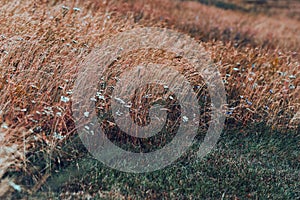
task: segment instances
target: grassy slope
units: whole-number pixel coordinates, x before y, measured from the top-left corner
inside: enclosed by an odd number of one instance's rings
[[[285,119],[289,119],[290,113],[278,116],[284,110],[299,108],[296,91],[283,91],[285,84],[267,85],[273,81],[281,82],[287,78],[276,76],[276,70],[284,70],[288,73],[299,73],[297,65],[300,40],[297,34],[300,26],[297,21],[290,19],[282,19],[287,23],[263,16],[245,15],[239,12],[226,11],[201,5],[193,2],[155,1],[142,1],[112,2],[108,4],[92,1],[87,1],[78,3],[55,1],[34,5],[29,1],[16,5],[6,2],[2,8],[1,32],[5,37],[1,38],[1,49],[2,80],[0,85],[1,91],[1,119],[11,127],[6,133],[5,141],[1,141],[1,145],[16,144],[20,146],[21,154],[25,143],[28,150],[26,158],[20,157],[24,164],[19,167],[12,167],[6,177],[15,177],[18,184],[22,184],[25,188],[24,193],[14,193],[15,197],[20,197],[40,188],[40,195],[58,196],[64,191],[75,192],[79,190],[85,194],[101,191],[103,195],[111,198],[124,196],[153,198],[157,196],[173,197],[178,195],[196,197],[214,198],[239,196],[243,200],[247,195],[251,198],[272,196],[276,198],[284,197],[292,199],[299,196],[297,189],[299,185],[299,132],[286,135],[266,127],[260,129],[252,128],[241,128],[244,134],[237,130],[224,133],[217,149],[205,160],[198,162],[191,158],[186,157],[165,170],[145,175],[135,175],[125,174],[111,170],[87,156],[81,145],[61,150],[59,142],[52,137],[55,130],[72,135],[72,130],[69,106],[56,100],[71,88],[71,82],[66,83],[65,79],[72,80],[77,71],[75,66],[96,46],[105,38],[119,31],[142,25],[166,26],[187,33],[196,38],[205,41],[204,45],[213,52],[213,59],[217,62],[224,77],[227,72],[231,74],[226,87],[232,105],[236,105],[237,97],[242,94],[249,95],[253,98],[254,106],[249,108],[242,104],[233,117],[240,121],[251,122],[253,115],[245,110],[259,107],[267,103],[272,103],[270,107],[273,111],[273,115],[267,115],[273,124],[279,121],[285,125]],[[255,80],[266,79],[258,89],[253,91],[247,75],[234,74],[232,68],[241,63],[247,70],[255,63],[257,68]],[[49,115],[36,116],[36,111],[42,112],[50,105],[56,113],[59,109],[65,111],[62,117],[53,117]],[[68,11],[62,5],[71,8],[77,6],[83,8],[80,12]],[[285,105],[281,100],[283,94],[290,101]],[[274,90],[275,94],[264,96],[264,91]],[[25,107],[30,108],[24,113],[17,109]],[[40,89],[28,87],[31,84],[36,84]],[[38,120],[37,124],[30,121],[31,117]],[[293,84],[297,85],[300,80],[298,76]],[[78,166],[88,170],[76,171]],[[33,105],[31,100],[36,100],[37,104]],[[9,84],[4,81],[11,77]],[[65,141],[69,146],[72,141]],[[34,132],[29,132],[30,127]],[[233,94],[237,91],[242,93]]]
[[[242,199],[297,199],[300,195],[299,190],[300,184],[299,180],[300,168],[300,164],[299,135],[289,134],[284,134],[280,132],[270,131],[270,127],[263,125],[258,125],[251,128],[247,127],[243,128],[227,130],[223,133],[215,150],[203,160],[199,160],[191,153],[170,166],[162,170],[145,174],[132,174],[124,173],[108,168],[101,163],[95,160],[91,156],[86,156],[71,163],[69,166],[55,174],[44,184],[41,191],[35,196],[38,197],[48,196],[53,197],[66,197],[73,194],[73,199],[80,196],[82,191],[85,194],[90,193],[97,197],[112,199],[117,198],[148,199],[165,198],[169,199],[177,197],[181,199],[185,198],[196,199],[194,198],[209,199],[231,199],[235,198]],[[197,150],[197,143],[192,148]],[[80,144],[76,147],[80,148]]]

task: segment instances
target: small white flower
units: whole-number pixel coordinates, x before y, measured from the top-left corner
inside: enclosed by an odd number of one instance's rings
[[[14,189],[19,192],[21,192],[21,186],[14,183],[15,182],[9,181],[9,185]]]
[[[74,7],[73,10],[78,12],[82,10],[81,9],[76,7]]]
[[[38,123],[38,121],[31,118],[29,118],[29,120],[35,123]]]
[[[87,117],[89,117],[90,112],[89,114],[89,112],[84,112],[84,116]]]
[[[54,133],[53,137],[57,139],[61,140],[65,138],[65,136],[64,136],[59,133],[54,132]]]
[[[62,6],[62,9],[67,10],[69,10],[69,7],[65,6]]]
[[[69,102],[70,100],[70,98],[62,96],[61,97],[61,101],[65,103]]]
[[[292,75],[290,75],[289,78],[292,79],[296,79],[296,76]]]
[[[297,88],[293,85],[290,85],[289,87],[290,89],[294,89]]]
[[[250,101],[247,100],[249,99],[246,99],[246,103],[251,106],[253,103]]]
[[[124,114],[122,112],[118,111],[116,113],[117,116],[122,116]]]
[[[74,93],[70,90],[65,93],[69,95],[70,95]]]
[[[93,97],[89,99],[92,100],[90,101],[97,102],[97,100]]]
[[[124,106],[124,107],[129,108],[133,107],[132,106],[131,104],[127,104],[125,105]]]
[[[254,88],[257,88],[258,84],[256,83],[254,83],[252,87],[252,88],[256,89]]]
[[[9,128],[7,124],[5,123],[4,122],[1,126],[1,128],[6,129],[8,129]]]
[[[30,85],[31,87],[35,89],[40,89],[35,85]]]
[[[126,104],[125,103],[121,98],[116,97],[114,98],[118,103],[122,104]]]
[[[185,123],[189,121],[187,120],[189,120],[187,116],[183,116],[183,122]]]
[[[96,98],[97,97],[101,100],[105,100],[105,98],[102,94],[101,92],[97,92],[96,94]]]

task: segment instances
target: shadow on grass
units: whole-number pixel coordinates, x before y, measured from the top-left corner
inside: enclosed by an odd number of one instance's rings
[[[221,8],[227,10],[237,10],[239,11],[248,12],[249,10],[243,7],[239,6],[236,4],[222,1],[214,0],[196,0],[199,2],[206,5],[213,5],[219,8]]]
[[[125,173],[108,168],[100,162],[94,159],[85,151],[80,158],[69,163],[69,165],[53,174],[42,187],[36,196],[39,197],[46,197],[62,198],[64,195],[79,194],[75,192],[81,191],[86,194],[90,194],[96,198],[106,198],[108,199],[126,197],[130,197],[134,199],[177,198],[181,199],[191,197],[191,198],[216,199],[237,197],[243,199],[247,198],[296,199],[300,197],[300,136],[299,132],[287,132],[283,133],[261,124],[251,127],[243,127],[232,129],[228,129],[224,131],[215,150],[204,159],[197,160],[195,153],[199,146],[196,142],[188,153],[175,163],[162,170],[150,173],[140,174],[135,174]],[[77,144],[77,148],[85,149],[76,138],[72,144]]]
[[[53,172],[52,176],[48,180],[35,196],[40,197],[63,197],[63,194],[78,194],[77,191],[83,191],[79,194],[90,194],[96,198],[102,198],[129,197],[142,199],[145,198],[173,198],[171,197],[185,198],[190,197],[195,198],[216,199],[237,197],[242,199],[249,198],[294,199],[300,196],[299,189],[300,185],[299,180],[300,170],[299,166],[300,156],[300,137],[299,132],[284,133],[272,130],[264,125],[258,125],[251,127],[244,127],[224,131],[215,150],[208,156],[204,159],[198,160],[193,152],[199,147],[196,143],[189,152],[174,164],[162,170],[150,173],[140,174],[133,174],[120,172],[109,168],[105,166],[100,162],[94,159],[85,151],[83,156],[69,163],[69,165],[57,172]],[[79,140],[76,148],[84,149]]]

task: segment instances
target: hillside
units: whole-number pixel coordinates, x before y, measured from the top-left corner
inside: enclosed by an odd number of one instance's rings
[[[1,0],[0,17],[0,146],[0,197],[19,199],[27,197],[38,198],[50,197],[55,198],[143,198],[152,199],[165,197],[222,199],[269,198],[278,198],[295,199],[300,197],[299,190],[300,157],[299,146],[299,119],[294,117],[300,108],[299,95],[300,24],[299,1],[294,0],[285,5],[279,1],[221,1],[209,0],[205,1],[143,0],[100,1],[93,0],[79,1],[65,0],[33,1]],[[91,56],[95,49],[101,48],[105,42],[111,45],[95,60],[100,62],[103,55],[109,54],[116,35],[133,30],[147,27],[156,27],[165,28],[183,34],[196,44],[201,45],[220,74],[226,93],[226,120],[220,141],[212,153],[199,162],[193,154],[185,155],[173,164],[162,170],[144,174],[135,174],[125,173],[114,170],[95,160],[87,151],[78,136],[80,125],[76,124],[74,92],[82,82],[76,82],[87,65],[95,59]],[[117,85],[118,76],[142,63],[151,62],[174,68],[187,77],[193,88],[204,88],[196,91],[198,100],[203,107],[200,111],[201,117],[197,138],[199,142],[211,119],[210,97],[206,98],[209,90],[201,78],[183,56],[153,48],[149,50],[141,49],[131,51],[111,63],[102,80],[106,84]],[[136,139],[127,138],[115,130],[116,124],[111,119],[110,106],[104,97],[111,101],[112,92],[108,88],[103,86],[102,90],[108,91],[95,103],[100,110],[97,114],[107,117],[103,127],[112,132],[111,138],[119,145],[129,145],[128,141],[145,146],[149,152],[158,140],[144,142]],[[173,136],[174,119],[179,114],[168,109],[180,109],[180,107],[167,107],[172,131],[167,128],[157,147],[169,142],[169,135]],[[134,113],[132,119],[147,122],[147,114]],[[102,82],[85,77],[92,82],[101,86]],[[120,43],[131,48],[130,40]],[[142,102],[142,95],[133,98]],[[194,145],[189,151],[195,151],[198,145]],[[148,41],[157,39],[155,33]],[[152,91],[148,86],[142,92]],[[158,45],[164,45],[163,39]],[[138,80],[124,82],[133,83]],[[86,111],[84,116],[90,115]],[[216,185],[217,190],[211,185]]]

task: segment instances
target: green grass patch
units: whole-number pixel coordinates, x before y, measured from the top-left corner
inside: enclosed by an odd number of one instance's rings
[[[44,196],[57,198],[61,195],[66,192],[72,193],[80,191],[84,193],[89,193],[97,199],[102,198],[111,199],[125,197],[131,197],[135,199],[145,199],[163,198],[170,199],[176,197],[180,199],[186,198],[215,199],[229,199],[236,197],[243,199],[247,198],[272,199],[296,199],[300,197],[300,148],[300,135],[296,132],[289,132],[283,133],[278,131],[274,131],[264,125],[258,125],[253,127],[225,130],[222,135],[217,146],[212,153],[200,160],[194,155],[200,145],[195,144],[188,153],[175,163],[162,170],[156,171],[151,173],[139,174],[124,173],[107,167],[87,154],[79,159],[74,161],[65,168],[52,175],[41,189],[38,194]]]

